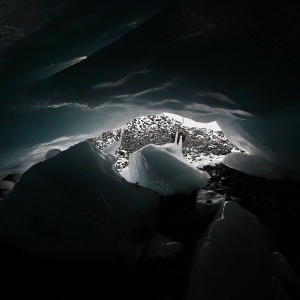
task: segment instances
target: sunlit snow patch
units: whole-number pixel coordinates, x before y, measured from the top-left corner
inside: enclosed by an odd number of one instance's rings
[[[129,177],[131,182],[135,182],[142,186],[155,190],[161,195],[184,194],[188,194],[194,190],[199,188],[203,188],[208,184],[209,175],[205,172],[199,170],[187,162],[182,154],[181,149],[177,144],[154,145],[150,144],[137,151],[129,156]]]

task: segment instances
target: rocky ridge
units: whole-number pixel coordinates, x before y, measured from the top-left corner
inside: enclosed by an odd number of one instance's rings
[[[136,118],[128,123],[122,128],[115,129],[111,131],[105,132],[100,136],[88,140],[94,143],[101,150],[105,149],[106,147],[122,138],[121,146],[115,153],[118,159],[116,163],[116,168],[120,171],[128,165],[128,160],[130,154],[149,144],[161,145],[173,142],[172,136],[177,132],[186,134],[185,142],[183,142],[182,151],[185,158],[191,163],[200,163],[200,166],[211,164],[217,159],[222,159],[227,154],[233,152],[244,152],[237,148],[226,139],[221,131],[216,131],[204,128],[188,127],[184,125],[184,121],[180,122],[162,114],[158,115],[152,115]]]

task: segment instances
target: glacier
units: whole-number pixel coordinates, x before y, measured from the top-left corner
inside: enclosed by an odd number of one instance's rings
[[[158,206],[158,194],[152,191],[128,182],[114,169],[112,156],[97,149],[95,145],[88,142],[82,142],[46,160],[35,165],[25,172],[12,191],[0,203],[0,240],[19,247],[38,256],[65,259],[108,261],[115,259],[118,254],[118,240],[137,230],[146,223],[142,220],[155,213]]]
[[[205,172],[199,170],[193,166],[183,157],[181,147],[176,143],[172,143],[159,146],[151,144],[146,146],[130,155],[128,169],[130,181],[158,192],[162,196],[177,194],[188,194],[195,190],[204,188],[207,184],[210,176]]]
[[[58,149],[62,150],[97,133],[120,126],[135,117],[153,113],[170,112],[201,122],[217,121],[227,138],[249,154],[261,156],[286,178],[299,180],[299,142],[292,134],[299,125],[299,91],[297,81],[297,43],[295,38],[298,26],[296,15],[297,7],[293,8],[289,1],[285,4],[264,4],[257,17],[261,22],[252,22],[251,16],[256,3],[248,3],[241,7],[233,3],[216,3],[218,10],[211,14],[212,8],[205,2],[192,0],[164,1],[127,1],[104,2],[99,5],[93,0],[81,10],[82,0],[77,0],[74,5],[67,6],[68,1],[64,0],[61,10],[51,11],[54,17],[44,19],[42,23],[22,28],[22,16],[17,14],[18,26],[27,33],[16,42],[13,38],[0,49],[0,103],[1,107],[0,130],[0,146],[1,177],[19,171],[23,172],[47,153],[52,147],[45,148],[47,143],[55,143]],[[270,37],[270,28],[277,28],[277,23],[287,27],[288,35],[278,30]],[[33,8],[36,14],[43,4]],[[3,22],[9,21],[3,12]]]
[[[282,282],[288,282],[296,287],[300,284],[293,271],[280,253],[276,252],[272,253],[272,240],[266,228],[260,223],[256,217],[232,201],[226,201],[221,205],[215,218],[209,227],[198,242],[191,267],[187,291],[185,300],[202,299],[206,300],[223,299],[289,299],[288,294],[283,286]],[[283,295],[286,297],[281,298],[277,298],[279,293],[279,297]]]
[[[158,205],[159,194],[140,185],[148,186],[149,178],[143,184],[132,171],[125,174],[137,182],[130,183],[115,171],[113,154],[116,144],[106,150],[107,154],[82,141],[123,125],[135,117],[168,112],[203,123],[216,122],[227,139],[247,154],[231,154],[224,160],[227,165],[252,175],[288,181],[300,181],[300,144],[298,136],[300,117],[300,100],[299,78],[300,61],[299,22],[300,2],[292,0],[281,1],[151,0],[84,0],[38,1],[2,0],[0,12],[0,180],[11,174],[22,176],[18,182],[4,180],[1,184],[6,188],[14,188],[0,202],[0,235],[2,240],[41,256],[73,257],[111,257],[119,254],[117,239],[143,225],[143,213],[153,213]],[[275,299],[286,298],[285,287],[295,277],[281,274],[289,269],[280,254],[272,254],[262,228],[249,214],[217,195],[212,195],[212,208],[204,202],[208,195],[198,194],[197,215],[201,215],[200,206],[207,208],[203,215],[214,213],[220,204],[225,213],[222,219],[221,209],[209,232],[220,237],[197,248],[191,273],[187,299],[197,299],[198,295],[221,298],[220,292],[234,300],[234,291],[241,293],[244,299],[267,299],[273,290]],[[170,259],[184,252],[181,243],[161,234],[149,241],[148,256],[152,258],[163,257]],[[155,147],[154,152],[171,160],[175,169],[187,168],[178,155]],[[191,173],[188,181],[199,184],[199,170],[188,168]],[[269,276],[272,272],[262,259],[270,260],[277,273],[273,279]],[[233,260],[236,273],[229,273],[225,266]],[[197,263],[207,269],[207,277],[197,272]],[[241,265],[234,259],[243,258],[241,252],[250,258]],[[162,195],[169,192],[164,184],[156,190]],[[222,267],[222,281],[215,267],[216,260]],[[178,193],[176,180],[168,187]],[[229,240],[236,244],[236,248],[227,244]],[[251,282],[257,289],[252,288],[244,282]],[[214,261],[208,249],[216,254]],[[239,253],[235,258],[231,255],[235,250]],[[242,267],[248,268],[252,274],[246,273]],[[147,169],[144,164],[140,169],[142,173]],[[203,290],[197,292],[199,282]],[[137,159],[142,157],[141,152],[136,154]],[[229,229],[225,237],[223,229]],[[252,253],[253,248],[259,256]]]

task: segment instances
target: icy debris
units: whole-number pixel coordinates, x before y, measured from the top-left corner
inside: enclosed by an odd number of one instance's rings
[[[197,193],[195,206],[196,214],[197,214],[199,218],[203,218],[207,216],[217,212],[219,208],[225,201],[225,196],[219,194],[211,190],[201,190]]]
[[[161,195],[184,194],[188,194],[194,190],[199,188],[203,188],[207,185],[209,177],[207,173],[199,170],[187,162],[184,158],[178,145],[171,143],[173,144],[159,145],[148,145],[130,155],[129,160],[129,167],[130,181],[151,189],[156,191]]]
[[[225,156],[223,163],[227,166],[252,176],[262,177],[275,180],[282,180],[283,178],[279,171],[276,170],[273,165],[261,157],[259,156],[240,153],[232,153]]]
[[[121,144],[121,139],[119,139],[119,140],[108,146],[103,150],[104,153],[113,155],[114,157],[115,155],[115,153],[120,146]]]
[[[50,150],[46,153],[45,158],[46,160],[51,158],[55,156],[61,152],[61,150],[57,149],[54,149]]]
[[[115,169],[110,156],[98,150],[96,146],[88,142],[83,142],[74,146],[50,159],[35,165],[22,175],[21,179],[15,186],[13,191],[0,202],[0,239],[4,241],[18,246],[30,252],[45,257],[73,259],[89,259],[108,260],[118,253],[117,239],[143,225],[145,216],[154,213],[158,206],[158,193],[127,182]]]
[[[165,236],[159,233],[155,233],[151,238],[146,244],[143,250],[143,255],[148,259],[152,259],[150,260],[173,256],[177,253],[183,251],[183,246],[181,243],[174,241],[168,237]]]
[[[185,300],[212,300],[219,299],[226,300],[239,299],[248,300],[259,299],[263,300],[267,299],[271,299],[272,289],[271,291],[272,277],[271,266],[267,263],[270,255],[270,249],[268,233],[255,216],[232,201],[228,201],[223,203],[211,225],[198,242],[195,252],[190,274]]]

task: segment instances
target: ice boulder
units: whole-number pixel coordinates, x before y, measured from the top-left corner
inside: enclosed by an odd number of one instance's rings
[[[161,195],[184,194],[188,194],[194,190],[200,188],[204,188],[207,184],[209,179],[209,175],[193,166],[183,157],[181,149],[177,144],[171,143],[172,144],[156,145],[151,144],[144,147],[129,156],[129,176],[131,182],[135,182],[144,187],[146,187],[156,191]]]
[[[236,152],[237,153],[231,153],[225,156],[223,163],[224,164],[229,167],[237,170],[249,175],[260,177],[262,177],[273,180],[283,180],[284,178],[282,174],[276,169],[276,167],[262,157],[257,155],[252,155],[240,153]]]
[[[121,145],[122,139],[122,135],[119,140],[113,143],[106,147],[103,151],[104,153],[109,154],[113,156],[114,156],[116,151]]]
[[[223,203],[211,225],[198,242],[195,252],[189,279],[186,297],[185,300],[211,300],[220,299],[224,300],[241,299],[245,300],[272,299],[272,279],[273,275],[269,261],[270,255],[270,249],[268,233],[255,216],[232,201],[228,201]]]
[[[18,246],[34,254],[45,257],[58,258],[108,260],[118,254],[117,245],[118,239],[142,226],[144,217],[153,214],[158,206],[158,194],[153,191],[128,182],[115,170],[111,156],[102,152],[94,145],[88,142],[82,142],[51,158],[35,165],[24,173],[12,192],[0,202],[0,240]]]

